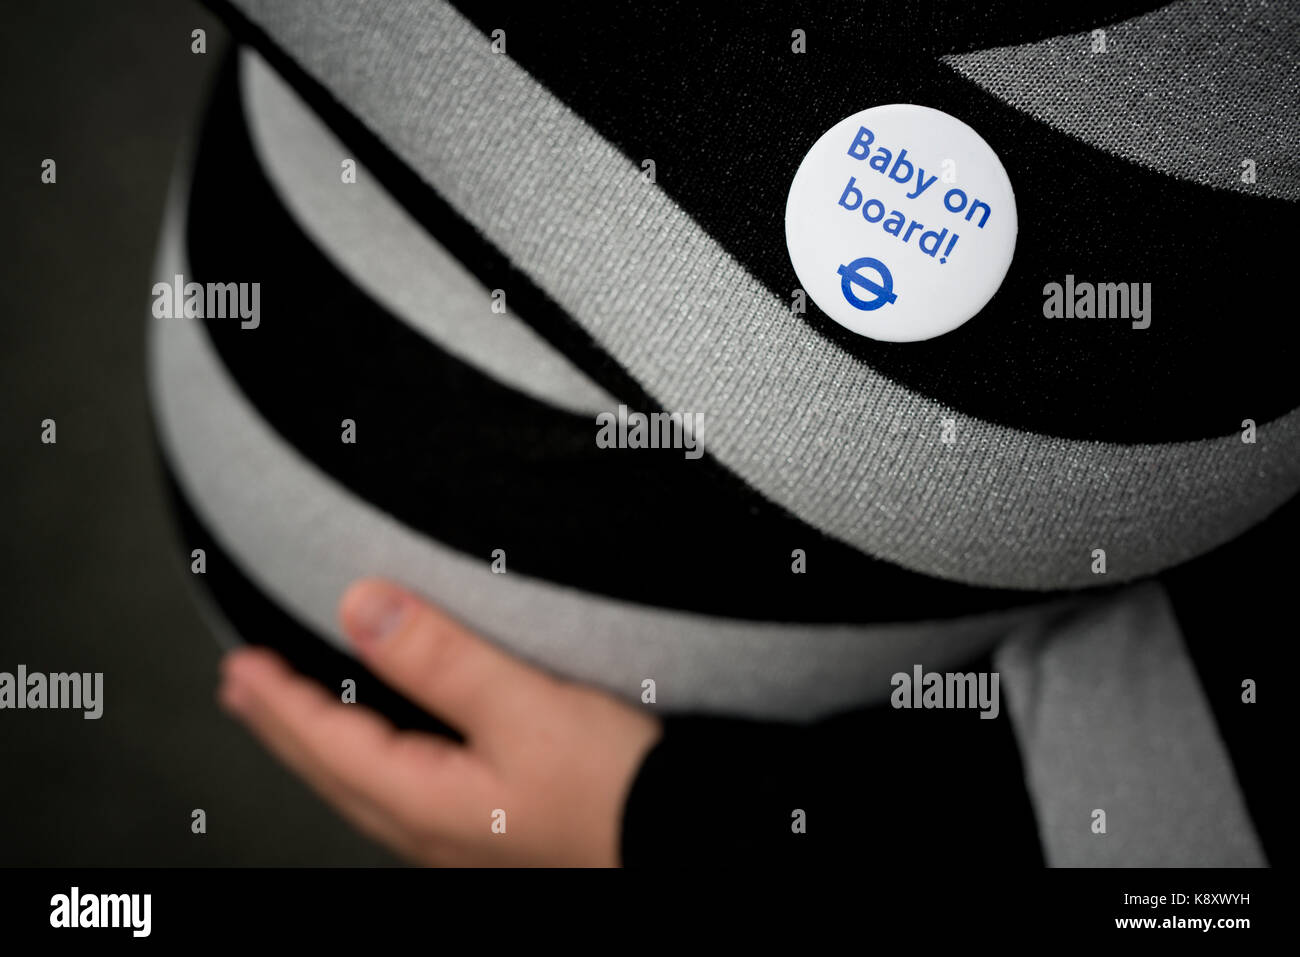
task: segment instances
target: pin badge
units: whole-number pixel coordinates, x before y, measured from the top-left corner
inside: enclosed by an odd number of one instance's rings
[[[896,104],[870,108],[843,119],[820,137],[805,156],[791,184],[786,210],[786,237],[792,263],[803,289],[830,318],[856,333],[887,342],[921,341],[949,332],[975,316],[991,300],[1007,273],[1015,248],[1017,221],[1014,193],[1006,172],[992,148],[968,125],[947,113],[919,105]]]

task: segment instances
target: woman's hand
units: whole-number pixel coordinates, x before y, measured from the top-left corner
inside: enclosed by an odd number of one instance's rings
[[[618,865],[622,811],[635,772],[661,732],[657,720],[600,692],[559,681],[493,647],[414,595],[383,581],[354,583],[341,600],[340,617],[362,660],[381,679],[464,734],[464,745],[433,735],[395,730],[384,718],[358,704],[347,704],[291,670],[274,652],[253,647],[236,650],[225,657],[219,699],[277,755],[359,828],[415,862],[444,865]],[[504,812],[504,834],[492,828]]]

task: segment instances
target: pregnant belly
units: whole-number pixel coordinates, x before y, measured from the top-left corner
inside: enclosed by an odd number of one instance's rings
[[[603,427],[630,404],[652,417],[659,412],[645,395],[614,395],[502,302],[361,170],[350,184],[337,171],[347,151],[266,67],[248,56],[220,81],[194,163],[179,174],[166,214],[155,278],[170,285],[258,282],[259,322],[181,309],[151,316],[149,343],[155,420],[183,522],[187,561],[203,546],[203,572],[192,577],[245,640],[281,646],[332,683],[355,672],[333,614],[338,596],[354,577],[383,574],[422,593],[512,651],[557,673],[635,699],[650,693],[667,709],[806,718],[889,698],[890,676],[920,661],[939,668],[974,657],[1026,619],[1044,613],[1039,596],[961,585],[910,572],[846,546],[764,498],[711,457],[646,443],[600,441]]]

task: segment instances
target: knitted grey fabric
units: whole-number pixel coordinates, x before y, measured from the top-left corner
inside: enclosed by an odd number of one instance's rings
[[[617,402],[508,309],[501,314],[490,312],[491,292],[424,232],[405,210],[357,163],[357,179],[344,190],[339,189],[341,159],[351,155],[300,97],[255,52],[240,51],[240,74],[251,139],[263,168],[289,212],[338,269],[388,311],[454,355],[513,388],[566,410],[592,414],[617,407]]]
[[[1031,625],[1026,633],[1000,647],[994,657],[1018,739],[1048,864],[1059,866],[1256,866],[1266,863],[1228,756],[1186,651],[1166,594],[1157,584],[1129,588],[1080,614],[1043,629]],[[1105,833],[1093,833],[1095,810],[1105,811]]]
[[[816,335],[657,188],[642,181],[636,166],[508,58],[490,54],[487,39],[445,3],[406,2],[359,7],[336,0],[312,5],[241,0],[237,4],[585,328],[668,409],[705,413],[709,452],[765,495],[804,520],[855,547],[910,569],[975,584],[1032,588],[1087,586],[1140,576],[1206,551],[1262,519],[1300,486],[1300,412],[1261,426],[1256,445],[1234,438],[1133,446],[1050,438],[980,421],[899,386]],[[1109,575],[1092,575],[1091,552],[1100,546],[1108,552]],[[955,419],[955,444],[941,444],[941,421]]]
[[[1185,0],[1104,29],[1105,52],[1100,52],[1091,33],[1054,37],[1044,41],[944,57],[952,68],[1025,112],[1094,146],[1153,169],[1205,185],[1291,200],[1300,199],[1300,162],[1296,155],[1300,123],[1293,92],[1300,77],[1300,64],[1294,57],[1294,38],[1300,31],[1300,5],[1259,0],[1223,4],[1206,0]],[[1256,161],[1256,182],[1242,182],[1244,159]]]

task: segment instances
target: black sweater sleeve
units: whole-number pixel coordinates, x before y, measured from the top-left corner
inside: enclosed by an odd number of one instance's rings
[[[953,863],[974,853],[992,854],[1001,866],[1042,866],[1043,859],[1014,736],[1004,707],[996,719],[982,719],[977,711],[894,709],[888,703],[835,716],[806,726],[703,716],[668,717],[663,736],[642,764],[626,803],[622,832],[622,857],[625,865],[814,863],[835,860],[917,860],[918,853]],[[987,658],[972,670],[988,668]]]

